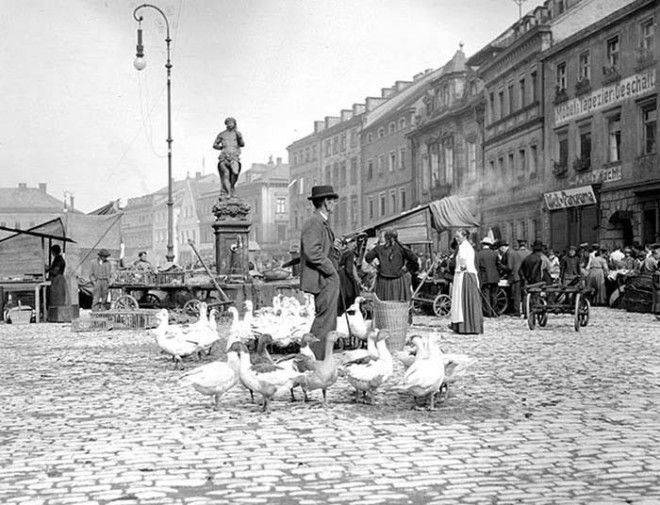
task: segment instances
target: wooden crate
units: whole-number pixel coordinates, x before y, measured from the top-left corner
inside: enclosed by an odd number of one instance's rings
[[[72,320],[71,325],[71,331],[76,332],[109,331],[111,327],[108,320],[103,318],[77,318]]]
[[[108,321],[109,326],[113,329],[142,329],[155,328],[158,324],[156,318],[156,314],[161,310],[157,309],[138,309],[136,310],[114,310],[94,312],[92,318],[104,319]]]

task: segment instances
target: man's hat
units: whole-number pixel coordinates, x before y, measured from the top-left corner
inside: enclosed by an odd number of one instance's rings
[[[600,248],[600,244],[596,243],[592,243],[591,246],[593,250],[599,250]]]
[[[518,239],[517,241],[519,246],[527,246],[527,240],[523,239]]]
[[[312,192],[310,197],[308,197],[308,200],[313,200],[327,198],[339,199],[339,194],[335,193],[333,187],[329,185],[323,185],[321,186],[316,186],[312,187]]]
[[[109,257],[110,255],[110,253],[105,249],[100,249],[98,253],[98,256],[103,257]]]
[[[633,251],[632,250],[630,247],[625,247],[623,250],[624,253],[631,253],[631,255]]]
[[[588,243],[584,242],[582,243],[580,243],[579,246],[581,248],[586,248],[590,245]]]
[[[570,245],[568,248],[568,250],[572,250],[577,251],[577,247],[573,245]]]
[[[487,236],[483,238],[482,238],[481,242],[482,244],[493,245],[493,242],[491,238]]]
[[[542,251],[543,249],[543,245],[541,241],[539,240],[535,240],[533,243],[532,247],[534,251]]]
[[[507,246],[509,246],[509,244],[507,240],[498,240],[495,245],[498,247]]]
[[[147,253],[147,251],[146,250],[142,250],[138,252],[138,256],[143,255],[143,254],[146,255]]]

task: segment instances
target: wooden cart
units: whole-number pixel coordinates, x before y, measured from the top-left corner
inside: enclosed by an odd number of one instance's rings
[[[590,313],[590,304],[588,298],[589,290],[579,285],[566,286],[559,284],[552,284],[539,283],[526,286],[525,309],[529,330],[534,330],[537,324],[541,327],[547,326],[548,314],[572,314],[575,332],[588,325]]]

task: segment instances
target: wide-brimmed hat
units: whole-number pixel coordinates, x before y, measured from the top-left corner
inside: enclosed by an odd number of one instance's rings
[[[542,251],[543,249],[543,244],[541,241],[537,240],[535,240],[532,245],[533,250],[536,251]]]
[[[500,247],[505,246],[509,246],[509,242],[506,240],[497,240],[494,245],[499,248]]]
[[[339,195],[335,193],[333,187],[330,185],[323,185],[317,186],[312,187],[311,197],[310,195],[307,200],[313,200],[325,198],[329,198],[338,199]]]
[[[110,255],[110,253],[105,249],[100,249],[98,253],[98,256],[103,257],[109,257]]]

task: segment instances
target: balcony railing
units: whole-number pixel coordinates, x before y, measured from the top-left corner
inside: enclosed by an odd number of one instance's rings
[[[557,85],[555,91],[554,104],[558,104],[566,101],[569,99],[568,94],[566,88],[561,88]]]
[[[568,165],[566,161],[561,161],[557,162],[553,162],[553,173],[557,178],[561,178],[566,176],[568,171]]]
[[[577,96],[582,95],[590,92],[591,90],[591,85],[590,80],[586,77],[582,77],[576,82],[575,87],[575,92]]]
[[[591,168],[591,162],[590,158],[586,156],[576,158],[573,162],[573,168],[576,172],[580,172],[588,170]]]
[[[649,48],[639,47],[636,52],[637,52],[637,60],[635,70],[640,71],[646,68],[651,66],[655,63],[653,51]]]
[[[606,84],[621,80],[621,75],[618,66],[614,65],[609,66],[602,66],[603,78],[603,84]]]

